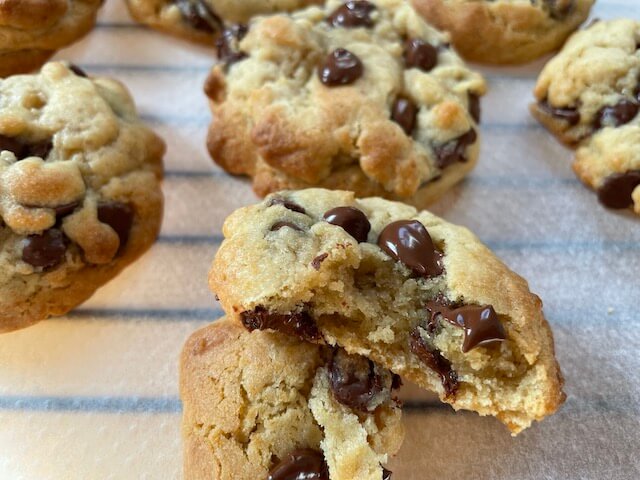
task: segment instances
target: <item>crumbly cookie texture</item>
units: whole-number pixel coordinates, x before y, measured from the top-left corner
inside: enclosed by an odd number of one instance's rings
[[[103,0],[0,0],[0,77],[31,71],[39,67],[57,50],[74,42],[90,31],[94,26],[97,12]]]
[[[88,76],[77,67],[55,62],[46,64],[38,74],[13,76],[0,81],[0,332],[21,328],[53,315],[63,314],[84,301],[99,287],[142,254],[154,241],[160,228],[163,200],[160,187],[164,142],[140,122],[133,101],[125,87],[116,80]]]
[[[213,47],[216,39],[224,30],[226,24],[246,23],[253,17],[257,15],[285,11],[291,11],[321,2],[321,0],[245,0],[241,1],[233,0],[126,0],[130,13],[138,22],[172,35]]]
[[[640,214],[640,133],[640,28],[640,21],[624,20],[601,21],[573,35],[560,53],[547,64],[541,73],[534,91],[537,102],[531,105],[531,112],[544,126],[560,140],[571,147],[578,147],[574,169],[581,180],[597,191],[601,203],[610,208],[625,208],[633,206],[636,212]]]
[[[322,346],[305,343],[284,335],[268,332],[249,332],[232,320],[221,319],[193,334],[184,347],[181,359],[180,391],[183,404],[184,462],[184,479],[246,480],[263,479],[316,478],[320,480],[380,480],[388,457],[398,450],[404,436],[400,408],[390,396],[389,374],[381,382],[385,387],[376,389],[378,376],[373,381],[369,370],[363,378],[369,385],[358,385],[344,359],[370,363],[364,359],[358,359]],[[346,393],[357,391],[373,402],[371,411],[361,411],[338,402],[334,392],[336,381]],[[343,356],[341,365],[350,375],[339,376],[346,371],[334,366],[336,355]],[[384,389],[387,395],[382,399],[368,394],[372,384],[379,395]]]
[[[414,7],[428,21],[437,27],[450,32],[453,44],[463,57],[472,61],[491,64],[514,64],[528,62],[559,48],[571,33],[585,21],[595,0],[412,0]]]
[[[529,291],[526,281],[508,269],[469,230],[446,222],[428,212],[378,198],[356,199],[351,192],[312,189],[274,194],[261,203],[235,211],[224,223],[225,239],[216,255],[209,277],[210,288],[217,294],[224,309],[249,329],[275,329],[309,341],[338,345],[351,353],[363,355],[424,388],[435,391],[456,409],[466,409],[498,417],[514,434],[555,411],[564,400],[562,376],[554,356],[552,333],[542,313],[542,301]]]
[[[428,204],[441,195],[474,167],[479,151],[478,123],[480,115],[479,99],[485,92],[486,86],[482,76],[468,69],[449,45],[448,37],[425,23],[406,2],[398,0],[348,2],[329,0],[324,8],[314,7],[288,15],[261,17],[229,36],[233,41],[227,44],[225,62],[214,67],[205,85],[213,115],[208,137],[208,148],[214,160],[230,173],[252,176],[255,193],[261,196],[283,189],[297,189],[315,186],[355,191],[358,196],[376,195],[421,205]]]

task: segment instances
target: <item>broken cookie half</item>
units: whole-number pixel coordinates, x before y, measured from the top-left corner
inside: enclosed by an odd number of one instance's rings
[[[467,229],[446,222],[427,212],[396,202],[376,198],[356,199],[351,192],[312,189],[271,194],[262,203],[235,211],[224,223],[224,239],[212,266],[209,282],[226,312],[249,330],[274,330],[305,341],[342,347],[351,354],[362,355],[424,388],[437,392],[442,400],[457,408],[497,417],[515,434],[558,409],[564,400],[562,376],[554,354],[553,336],[542,312],[541,300],[529,291],[526,281],[511,271]]]

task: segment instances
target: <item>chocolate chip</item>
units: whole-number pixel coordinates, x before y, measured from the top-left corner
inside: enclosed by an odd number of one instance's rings
[[[88,78],[88,76],[85,71],[80,68],[80,67],[72,63],[68,65],[69,70],[70,70],[76,75],[80,77]]]
[[[33,143],[27,146],[28,152],[27,156],[39,157],[43,159],[46,159],[53,148],[53,144],[51,138],[43,141]]]
[[[284,314],[269,312],[265,307],[259,306],[251,311],[245,311],[240,314],[242,323],[248,331],[261,330],[274,330],[288,335],[295,336],[304,341],[317,341],[321,339],[321,335],[313,318],[306,312],[296,312]]]
[[[360,243],[366,242],[368,234],[371,228],[370,222],[362,211],[353,207],[345,206],[331,209],[324,214],[323,218],[329,223],[340,227]]]
[[[292,222],[282,221],[281,221],[274,223],[270,230],[271,231],[277,231],[281,229],[282,228],[287,227],[293,229],[293,230],[302,232],[304,230]]]
[[[617,173],[606,177],[602,185],[597,189],[598,198],[601,204],[609,208],[616,209],[622,209],[627,208],[633,205],[632,193],[640,184],[640,170],[634,170],[623,173]]]
[[[22,252],[22,260],[32,266],[46,269],[54,267],[62,261],[66,252],[67,244],[66,238],[62,231],[58,229],[53,228],[43,232],[41,235],[31,235],[26,238],[25,245]]]
[[[622,98],[616,105],[602,107],[596,114],[594,121],[594,128],[599,129],[605,127],[616,127],[630,122],[638,114],[640,107],[637,103]]]
[[[403,385],[402,379],[400,375],[394,374],[392,376],[392,383],[391,388],[392,390],[396,390],[402,387]]]
[[[338,48],[328,55],[323,63],[319,68],[318,73],[320,80],[324,85],[331,86],[337,86],[350,84],[354,82],[362,76],[364,70],[363,65],[359,58],[351,52],[343,48]]]
[[[392,476],[392,472],[383,467],[383,473],[382,480],[391,480]]]
[[[239,44],[248,32],[248,26],[243,24],[237,24],[227,27],[216,41],[216,47],[218,59],[225,62],[227,66],[239,61],[247,57],[247,54],[239,50]]]
[[[428,324],[433,324],[437,321],[435,316],[440,315],[451,324],[464,330],[464,339],[461,351],[465,353],[478,346],[506,340],[506,335],[504,328],[495,311],[491,305],[480,306],[476,305],[466,305],[456,308],[450,308],[449,306],[437,301],[427,302],[426,308],[430,315]]]
[[[197,30],[209,33],[215,33],[223,28],[223,23],[219,16],[215,14],[205,0],[173,0],[184,20]]]
[[[120,240],[120,252],[127,243],[134,218],[134,211],[130,205],[115,201],[113,202],[106,202],[98,205],[98,219],[99,221],[108,225],[116,232]]]
[[[8,137],[0,134],[0,151],[9,151],[15,154],[15,156],[19,159],[23,158],[24,145],[19,142],[14,138]]]
[[[566,122],[570,125],[573,126],[577,125],[580,121],[580,114],[577,108],[571,107],[554,107],[550,105],[547,101],[542,101],[537,104],[538,110],[547,115]]]
[[[411,331],[409,339],[410,350],[426,365],[439,375],[447,397],[454,396],[459,386],[457,373],[452,368],[451,362],[442,356],[441,352],[422,337],[420,331],[417,327]]]
[[[442,169],[458,162],[467,162],[466,151],[467,147],[475,143],[477,136],[475,129],[471,129],[464,134],[439,146],[434,146],[434,152],[436,156],[436,165]]]
[[[281,205],[290,210],[299,213],[306,214],[306,210],[301,206],[290,200],[280,197],[276,197],[269,200],[268,206]]]
[[[314,258],[311,263],[312,267],[316,270],[319,270],[323,261],[328,257],[328,253],[322,253]]]
[[[418,108],[412,101],[405,97],[397,97],[392,107],[392,112],[391,116],[392,120],[399,124],[407,135],[411,136],[416,124],[416,117],[418,112]]]
[[[290,453],[269,472],[268,480],[329,480],[329,474],[327,465],[321,452],[311,449],[297,449]]]
[[[328,23],[335,27],[343,27],[347,28],[360,27],[373,27],[373,21],[370,15],[377,8],[370,1],[349,1],[335,10],[327,19]]]
[[[336,401],[355,410],[366,412],[372,411],[372,401],[385,390],[384,379],[377,373],[374,363],[366,358],[358,355],[350,355],[343,351],[338,350],[333,352],[329,365],[329,382],[332,393]]]
[[[475,122],[479,124],[481,119],[481,115],[480,98],[479,96],[473,93],[468,93],[468,108],[471,115]]]
[[[570,13],[574,6],[574,0],[543,0],[548,7],[550,16],[555,19],[559,20],[564,18]]]
[[[61,205],[54,207],[55,214],[58,219],[66,216],[70,214],[78,207],[80,203],[79,201],[75,201],[67,204]]]
[[[393,222],[385,227],[379,235],[378,244],[383,251],[396,260],[401,262],[419,276],[424,277],[433,277],[441,274],[443,270],[441,263],[442,254],[436,249],[430,236],[423,224],[416,220],[402,220]]]
[[[2,135],[0,135],[0,150],[7,150],[12,152],[18,160],[34,156],[46,159],[53,148],[53,144],[51,139],[49,139],[42,141],[30,143],[24,143],[16,139]]]
[[[430,71],[438,64],[438,49],[429,43],[420,39],[415,38],[407,40],[405,45],[404,56],[405,64],[406,68],[418,68],[426,72]]]

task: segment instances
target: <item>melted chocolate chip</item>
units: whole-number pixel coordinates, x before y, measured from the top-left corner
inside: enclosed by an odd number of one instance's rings
[[[98,219],[99,221],[108,225],[116,232],[120,240],[120,250],[121,252],[128,240],[134,217],[134,212],[131,206],[120,202],[107,202],[98,205]]]
[[[32,266],[46,269],[55,267],[63,260],[67,246],[66,238],[62,231],[58,229],[53,228],[43,232],[41,235],[31,235],[26,238],[25,245],[22,252],[22,260]]]
[[[391,388],[392,390],[396,390],[402,387],[403,385],[402,379],[400,375],[394,374],[392,376],[392,383]]]
[[[302,232],[304,230],[292,222],[282,221],[281,221],[274,223],[270,230],[271,231],[277,231],[281,229],[282,228],[287,227],[293,229],[293,230]]]
[[[61,205],[54,207],[55,214],[58,219],[66,216],[70,214],[78,207],[80,203],[79,201],[75,201],[67,204]]]
[[[318,70],[318,74],[321,82],[325,85],[330,87],[350,84],[354,82],[362,76],[364,69],[363,65],[359,58],[351,52],[342,48],[338,48],[328,55]]]
[[[268,206],[281,205],[290,210],[299,213],[306,214],[306,210],[301,206],[290,200],[280,197],[275,197],[270,200]]]
[[[597,192],[600,203],[608,208],[617,209],[622,209],[627,208],[633,205],[632,193],[640,184],[640,170],[634,170],[623,173],[617,173],[606,177],[603,183],[600,187]]]
[[[594,128],[599,129],[605,127],[616,127],[627,123],[634,119],[640,110],[640,106],[636,103],[623,98],[616,105],[602,107],[596,114],[594,121]]]
[[[410,100],[404,97],[399,97],[393,102],[391,119],[400,125],[407,135],[411,136],[416,124],[416,118],[418,111],[418,107]]]
[[[551,106],[547,101],[540,101],[537,106],[538,110],[545,114],[566,122],[570,125],[573,126],[577,125],[580,121],[580,114],[576,108],[572,107],[567,107],[563,108]]]
[[[265,307],[259,306],[251,311],[245,311],[241,313],[241,320],[245,328],[250,331],[259,330],[274,330],[291,336],[295,336],[304,341],[317,341],[321,339],[321,335],[313,318],[306,312],[298,312],[283,314],[268,311]]]
[[[371,401],[385,389],[383,377],[376,373],[376,368],[373,362],[359,355],[349,355],[341,351],[334,351],[329,364],[329,382],[331,390],[336,401],[350,408],[364,412],[371,411]]]
[[[420,39],[415,38],[407,40],[404,53],[405,64],[406,68],[418,68],[426,72],[430,71],[438,64],[438,49],[429,43]]]
[[[443,270],[441,263],[442,254],[436,249],[426,228],[418,220],[401,220],[393,222],[385,227],[379,235],[378,244],[383,251],[396,260],[401,262],[419,276],[424,277],[433,277],[441,274]]]
[[[47,158],[53,147],[52,139],[27,144],[13,138],[0,135],[0,150],[7,150],[13,152],[18,161],[32,156],[39,157],[43,159]]]
[[[495,342],[503,341],[507,338],[504,328],[492,306],[465,305],[458,308],[452,308],[437,301],[427,303],[427,309],[430,315],[429,324],[433,324],[437,321],[435,316],[440,315],[451,324],[464,330],[464,339],[462,347],[462,352],[466,353],[477,346]]]
[[[218,59],[225,62],[227,66],[239,61],[247,57],[246,53],[239,50],[239,42],[244,38],[248,31],[248,26],[243,24],[236,24],[227,27],[216,41],[216,47]]]
[[[373,21],[370,14],[377,8],[370,1],[349,1],[335,10],[327,19],[328,23],[335,27],[343,27],[347,28],[362,27],[367,27],[369,28],[373,26]]]
[[[75,75],[81,77],[88,78],[88,77],[87,73],[78,66],[74,64],[69,64],[68,67]]]
[[[316,270],[319,270],[323,261],[328,257],[328,253],[322,253],[314,258],[311,263],[312,267]]]
[[[219,16],[215,14],[204,0],[173,0],[184,20],[191,25],[194,29],[209,33],[215,33],[223,28],[223,23]]]
[[[365,214],[361,211],[353,207],[346,206],[334,208],[326,212],[323,218],[329,223],[343,228],[345,231],[359,242],[362,243],[367,241],[367,237],[371,227],[370,223]]]
[[[457,374],[452,368],[451,362],[444,357],[438,349],[428,343],[422,336],[418,328],[415,328],[411,333],[409,339],[410,350],[426,365],[439,375],[447,397],[454,396],[459,386]]]
[[[392,472],[389,470],[383,467],[383,473],[382,480],[391,480],[392,476]]]
[[[480,98],[479,96],[473,93],[468,93],[468,108],[471,115],[475,122],[479,124],[481,119],[481,115]]]
[[[8,137],[0,134],[0,151],[9,151],[15,154],[18,159],[24,158],[23,154],[25,146],[19,142],[14,138]]]
[[[467,147],[475,143],[477,139],[476,130],[472,129],[460,136],[441,145],[434,147],[434,152],[436,156],[436,165],[442,169],[458,162],[467,162],[466,151]]]
[[[329,480],[328,468],[321,452],[310,449],[297,449],[290,453],[269,472],[268,480]]]

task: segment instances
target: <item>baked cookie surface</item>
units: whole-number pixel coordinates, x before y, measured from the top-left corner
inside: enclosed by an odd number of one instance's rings
[[[508,269],[467,229],[452,225],[431,214],[406,205],[377,198],[355,199],[351,192],[312,189],[274,194],[260,204],[235,211],[224,223],[224,239],[210,271],[209,285],[219,298],[223,308],[248,329],[275,329],[309,341],[339,345],[350,353],[363,355],[422,387],[436,392],[456,409],[466,409],[498,417],[514,434],[555,411],[564,400],[561,374],[554,356],[553,340],[538,297],[530,293],[526,281]]]
[[[360,196],[377,195],[421,205],[434,201],[474,167],[479,151],[478,123],[480,115],[479,99],[487,87],[482,77],[468,69],[448,44],[448,37],[426,24],[405,1],[393,0],[347,2],[330,0],[324,8],[314,7],[288,15],[277,15],[255,19],[229,43],[225,62],[214,67],[205,85],[213,116],[208,137],[208,148],[214,160],[230,173],[251,176],[256,194],[263,196],[273,191],[317,186],[334,189],[350,189]]]
[[[562,46],[567,37],[587,19],[594,0],[411,0],[415,8],[433,25],[450,33],[453,44],[463,57],[472,61],[491,64],[510,64],[523,63],[533,60]]]
[[[235,480],[307,478],[321,480],[381,480],[387,457],[398,450],[404,436],[400,408],[392,398],[393,376],[365,359],[317,345],[302,342],[279,333],[249,332],[232,320],[221,319],[193,334],[184,347],[181,359],[180,391],[183,404],[184,464],[184,479]]]
[[[160,188],[164,142],[141,123],[130,95],[123,85],[111,79],[96,77],[88,78],[79,68],[55,62],[46,64],[38,74],[13,76],[0,81],[0,332],[21,328],[53,315],[61,315],[83,302],[98,288],[144,252],[154,241],[160,228],[163,200]]]
[[[98,10],[103,0],[0,0],[0,77],[31,71],[41,66],[57,50],[74,42],[87,33],[93,28]]]
[[[541,73],[534,91],[537,103],[531,105],[531,112],[544,126],[560,140],[571,147],[578,147],[574,169],[580,179],[598,192],[599,199],[606,207],[617,208],[634,207],[636,213],[640,213],[640,148],[640,21],[626,20],[601,21],[572,36],[561,52],[548,63]]]
[[[310,5],[320,3],[322,0],[244,0],[240,1],[228,0],[126,0],[131,15],[139,22],[148,26],[185,39],[213,46],[217,37],[223,32],[226,24],[244,24],[256,15],[273,13],[283,11],[290,11]]]

